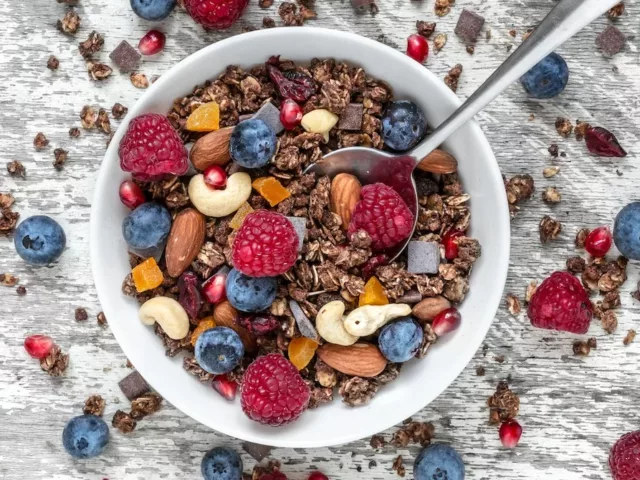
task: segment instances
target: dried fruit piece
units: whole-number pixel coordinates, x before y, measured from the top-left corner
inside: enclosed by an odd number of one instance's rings
[[[220,110],[218,103],[214,102],[208,102],[200,106],[190,114],[187,120],[185,128],[188,130],[198,132],[207,132],[219,130]]]
[[[179,303],[186,311],[190,318],[196,318],[202,304],[202,298],[199,289],[199,281],[197,275],[192,272],[185,272],[180,277],[178,281],[179,293]]]
[[[258,336],[264,335],[280,328],[281,326],[281,322],[275,315],[255,315],[247,314],[240,317],[238,323],[248,331]]]
[[[315,355],[315,353],[319,346],[317,342],[305,337],[299,337],[291,340],[288,349],[288,353],[289,359],[298,370],[302,370],[308,365]]]
[[[272,208],[292,195],[275,177],[261,177],[253,181],[252,186],[263,198],[268,201]]]
[[[132,275],[137,292],[140,293],[159,287],[163,282],[164,278],[162,272],[158,266],[155,259],[151,257],[132,269]]]
[[[601,127],[595,127],[586,129],[585,138],[588,150],[595,155],[606,157],[624,157],[628,154],[621,146],[614,134]]]
[[[291,99],[297,102],[304,102],[310,98],[317,90],[317,86],[314,80],[307,75],[300,72],[294,71],[283,72],[276,66],[272,64],[279,64],[279,57],[272,57],[266,67],[270,78],[275,85],[279,94],[282,99]]]
[[[359,302],[358,306],[361,307],[367,305],[385,305],[389,304],[388,296],[386,296],[384,288],[378,279],[373,275],[367,282],[365,286],[364,291],[359,297]]]
[[[245,202],[236,213],[228,225],[234,230],[236,230],[240,228],[246,216],[250,213],[254,211],[250,204]]]
[[[217,327],[213,316],[209,316],[201,320],[200,321],[194,330],[191,335],[191,340],[190,338],[191,345],[195,347],[198,338],[204,331]]]

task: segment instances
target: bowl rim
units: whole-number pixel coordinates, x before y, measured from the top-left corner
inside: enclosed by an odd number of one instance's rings
[[[191,415],[189,405],[174,389],[158,388],[158,393],[181,412],[217,432],[246,441],[285,448],[317,448],[344,444],[370,436],[398,424],[411,415],[423,409],[439,396],[456,380],[472,359],[485,338],[495,318],[506,282],[510,252],[510,237],[508,204],[505,193],[500,210],[494,214],[508,225],[503,232],[496,231],[502,237],[496,240],[504,247],[504,254],[492,264],[496,283],[501,288],[494,288],[485,303],[490,306],[489,310],[494,312],[491,321],[486,323],[477,333],[475,342],[471,343],[459,360],[448,385],[421,400],[419,408],[412,407],[409,414],[406,409],[394,409],[386,414],[383,428],[372,422],[375,428],[365,426],[353,431],[344,431],[330,440],[317,440],[311,435],[307,441],[301,443],[278,436],[267,442],[264,434],[256,431],[237,431],[224,425],[211,426],[211,422]],[[311,33],[337,37],[345,41],[359,43],[363,48],[381,51],[383,56],[395,56],[398,61],[415,62],[402,53],[384,44],[354,33],[315,27],[282,27],[277,29],[260,30],[236,35],[210,45],[186,57],[168,70],[139,98],[123,120],[105,154],[96,179],[90,218],[90,253],[92,270],[98,298],[108,318],[109,300],[101,287],[103,281],[100,276],[100,257],[95,244],[100,232],[100,223],[94,212],[101,201],[101,193],[109,182],[106,174],[108,159],[117,155],[117,144],[123,133],[123,129],[133,117],[141,114],[137,107],[152,100],[158,91],[185,67],[201,61],[220,48],[233,46],[238,43],[259,42],[261,38],[277,35],[294,38]],[[487,165],[489,176],[498,179],[502,178],[497,161],[489,143],[478,124],[472,119],[466,126],[472,130],[474,142],[488,160]],[[112,323],[110,328],[120,347],[128,358],[134,358],[139,355],[125,346],[127,333],[118,323]],[[462,102],[445,84],[438,93],[447,97],[447,101],[459,106]],[[151,387],[155,389],[153,379],[158,376],[145,367],[138,370]],[[425,74],[434,78],[434,83],[439,81],[431,71],[425,67]]]

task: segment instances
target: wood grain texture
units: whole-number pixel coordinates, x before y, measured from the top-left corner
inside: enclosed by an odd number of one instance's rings
[[[126,75],[115,74],[103,84],[90,81],[76,46],[94,29],[106,35],[101,61],[124,38],[134,45],[151,26],[132,15],[127,0],[80,0],[81,28],[76,38],[64,36],[53,27],[66,8],[52,0],[0,3],[0,59],[0,191],[11,191],[23,218],[36,213],[52,214],[65,226],[69,245],[61,261],[51,268],[28,268],[15,254],[10,240],[0,237],[0,272],[12,272],[28,290],[26,297],[18,297],[13,288],[0,288],[0,479],[200,479],[199,466],[203,453],[214,445],[225,444],[240,448],[240,442],[208,430],[168,405],[126,437],[114,431],[105,455],[89,461],[74,461],[63,452],[60,437],[66,419],[80,412],[85,398],[96,392],[108,399],[106,418],[127,403],[116,383],[127,374],[126,359],[109,330],[96,326],[95,317],[100,311],[90,271],[88,234],[91,198],[106,139],[100,132],[83,130],[80,139],[69,139],[68,128],[79,125],[78,114],[85,103],[110,108],[117,101],[129,106],[143,93],[133,87]],[[638,279],[639,263],[631,262],[629,279],[623,292],[618,331],[608,337],[596,321],[588,334],[598,337],[598,348],[586,359],[572,356],[572,336],[531,329],[524,315],[513,317],[502,306],[484,346],[454,384],[438,399],[413,418],[435,423],[437,441],[453,444],[464,457],[468,479],[540,479],[577,480],[610,478],[606,462],[610,446],[623,433],[640,428],[638,369],[640,341],[623,348],[622,340],[628,328],[637,328],[640,309],[628,294]],[[536,178],[537,191],[513,223],[511,265],[506,290],[523,298],[526,283],[563,267],[565,259],[573,253],[572,237],[580,227],[609,224],[620,207],[638,197],[639,106],[640,72],[637,40],[630,40],[624,52],[609,60],[596,51],[594,38],[610,21],[603,17],[561,48],[573,75],[563,96],[553,101],[532,101],[515,85],[477,117],[506,176],[528,172]],[[433,20],[450,36],[444,50],[430,56],[427,66],[441,79],[456,62],[464,65],[458,95],[467,97],[507,55],[507,50],[555,4],[555,0],[458,0],[449,16],[435,19],[432,0],[379,0],[380,14],[354,14],[347,0],[317,0],[318,19],[308,24],[353,31],[403,49],[406,36],[414,31],[416,19]],[[386,480],[397,478],[391,467],[394,458],[401,453],[410,467],[419,447],[373,451],[366,439],[346,446],[309,450],[276,449],[273,453],[292,480],[304,480],[309,469],[320,468],[331,478]],[[163,73],[178,60],[249,25],[260,26],[264,14],[276,17],[278,3],[265,12],[253,0],[243,19],[227,33],[205,33],[180,11],[162,25],[169,39],[165,53],[145,61],[141,69],[149,76]],[[500,380],[508,377],[521,398],[522,444],[512,452],[501,448],[495,427],[489,426],[486,400]],[[558,137],[553,124],[557,116],[586,120],[613,130],[630,154],[626,159],[610,161],[589,156],[582,143]],[[21,343],[26,335],[38,332],[50,333],[71,356],[71,365],[65,377],[52,380],[24,355]],[[466,6],[485,16],[493,37],[480,40],[472,57],[452,33],[459,13]],[[537,224],[544,214],[552,214],[565,224],[561,238],[543,247],[537,239]],[[614,22],[626,35],[638,37],[640,4],[627,1],[627,15]],[[562,192],[562,203],[551,208],[540,200],[542,189],[554,185]],[[26,180],[7,177],[5,164],[17,158],[28,168]],[[69,149],[69,160],[63,172],[52,169],[53,148]],[[46,150],[36,153],[31,141],[40,130],[52,141]],[[556,142],[567,155],[552,162],[546,147]],[[544,180],[541,169],[554,163],[562,167],[558,176]],[[60,70],[51,73],[45,66],[50,53],[60,58]],[[91,320],[76,324],[74,309],[87,307]],[[476,366],[486,367],[486,377],[475,376]],[[494,356],[505,356],[504,364],[496,363]],[[244,454],[245,465],[252,466],[254,461]],[[516,29],[516,40],[507,32]]]

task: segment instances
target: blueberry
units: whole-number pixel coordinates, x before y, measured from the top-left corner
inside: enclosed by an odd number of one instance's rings
[[[260,168],[267,164],[274,155],[276,147],[276,135],[273,129],[267,123],[260,119],[251,119],[240,123],[234,129],[230,139],[230,154],[233,160],[242,166],[249,168]]]
[[[400,319],[383,327],[378,339],[380,351],[390,362],[399,363],[405,362],[413,358],[418,351],[423,341],[423,328],[410,316],[400,318]]]
[[[233,268],[228,275],[226,283],[226,292],[229,302],[237,309],[244,312],[260,312],[270,307],[276,297],[277,281],[275,277],[262,277],[258,278],[245,275]]]
[[[528,93],[535,98],[546,99],[554,97],[560,94],[565,88],[568,82],[569,74],[568,66],[563,58],[556,53],[552,53],[541,61],[524,75],[520,79],[523,86]]]
[[[146,20],[155,21],[162,20],[169,16],[175,7],[177,2],[174,0],[130,0],[131,7],[135,14]]]
[[[195,356],[197,361],[201,368],[210,373],[215,374],[224,374],[234,369],[240,362],[244,355],[244,347],[238,334],[230,328],[226,327],[217,327],[204,331],[198,338],[195,347]]]
[[[615,244],[622,254],[628,258],[635,260],[640,260],[640,202],[634,202],[625,206],[617,215],[614,226],[613,237]]]
[[[234,450],[224,447],[216,447],[206,453],[202,459],[201,468],[202,477],[206,480],[242,480],[243,464],[241,458]]]
[[[459,455],[453,448],[443,444],[434,444],[422,450],[416,459],[414,465],[414,476],[415,480],[432,480],[436,479],[449,480],[464,480],[465,474],[465,470],[464,465]]]
[[[28,263],[35,265],[46,265],[51,263],[58,259],[62,253],[66,245],[66,237],[63,229],[56,221],[49,217],[40,215],[30,217],[23,221],[17,228],[15,233],[14,242],[16,250],[21,258]]]
[[[94,415],[81,415],[73,418],[68,422],[63,431],[62,438],[64,448],[70,455],[76,458],[90,458],[100,455],[109,441],[109,430],[107,425],[101,418]]]
[[[405,100],[391,102],[388,106],[384,114],[382,121],[382,135],[385,145],[390,148],[397,151],[407,151],[418,143],[426,133],[427,127],[427,123],[423,113],[415,103]]]
[[[171,226],[171,216],[167,209],[156,203],[149,202],[141,205],[131,212],[124,220],[122,226],[123,235],[128,245],[131,252],[144,258],[154,257],[159,261],[167,241]]]

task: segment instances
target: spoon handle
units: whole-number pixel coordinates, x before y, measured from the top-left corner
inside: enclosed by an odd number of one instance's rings
[[[502,92],[560,45],[609,9],[619,3],[620,0],[561,0],[536,28],[533,32],[463,104],[446,120],[441,124],[410,153],[418,162],[444,142],[445,140]]]

